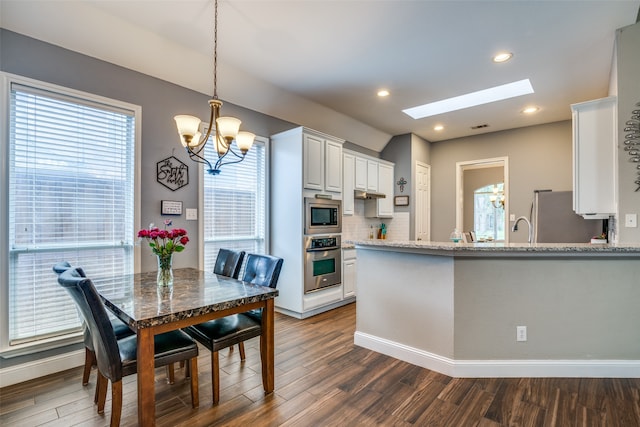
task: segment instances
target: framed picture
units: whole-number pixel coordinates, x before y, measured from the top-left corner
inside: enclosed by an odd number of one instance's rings
[[[161,200],[161,215],[182,215],[182,201],[177,201]]]
[[[409,196],[405,195],[406,196],[395,196],[394,199],[394,205],[397,206],[408,206],[409,204]]]

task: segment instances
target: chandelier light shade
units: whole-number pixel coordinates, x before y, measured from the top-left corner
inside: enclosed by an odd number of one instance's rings
[[[214,50],[213,73],[213,98],[209,100],[210,110],[210,119],[204,137],[200,131],[201,119],[190,115],[178,115],[174,117],[182,145],[187,151],[191,160],[207,165],[207,172],[213,175],[220,174],[220,168],[224,165],[241,162],[252,146],[255,138],[253,133],[240,130],[241,121],[235,117],[220,116],[220,110],[223,104],[218,98],[217,91],[217,34],[218,12],[218,0],[214,0]],[[209,160],[204,157],[204,149],[211,136],[217,155],[217,160]],[[234,140],[240,152],[235,152],[232,146]]]
[[[504,210],[505,200],[505,196],[503,191],[498,188],[498,186],[494,186],[493,189],[493,194],[489,198],[494,208],[503,208]]]

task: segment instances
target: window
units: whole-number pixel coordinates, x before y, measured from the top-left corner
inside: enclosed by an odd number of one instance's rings
[[[65,260],[76,266],[80,266],[91,276],[134,273],[134,203],[136,136],[136,118],[140,111],[138,107],[24,79],[8,78],[9,112],[8,154],[8,185],[8,216],[6,222],[9,245],[8,252],[7,301],[2,320],[7,327],[3,329],[2,350],[15,349],[61,338],[78,331],[80,324],[74,303],[65,291],[57,285],[52,266],[57,262]]]
[[[225,248],[255,253],[266,253],[266,249],[267,171],[266,140],[262,138],[257,139],[242,162],[222,167],[220,175],[213,176],[203,171],[204,191],[203,199],[204,253],[204,271],[212,271],[219,248]],[[205,149],[205,159],[215,159],[216,155],[212,144],[208,143]]]
[[[504,208],[499,202],[499,198],[493,202],[491,198],[497,194],[504,194],[504,183],[496,183],[480,188],[474,191],[474,230],[478,239],[501,240],[505,240],[505,212]]]

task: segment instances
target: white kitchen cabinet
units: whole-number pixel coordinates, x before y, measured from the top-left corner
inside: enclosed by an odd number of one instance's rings
[[[342,198],[343,155],[342,150],[342,140],[304,127],[298,127],[271,136],[270,151],[270,216],[270,238],[269,253],[285,259],[278,284],[279,295],[275,301],[275,310],[297,318],[305,318],[353,302],[354,297],[344,299],[342,284],[304,294],[305,264],[304,237],[305,223],[304,202],[305,198],[323,194],[337,200]]]
[[[333,141],[328,139],[325,142],[325,151],[324,162],[325,166],[324,181],[324,190],[329,192],[342,193],[343,168],[342,163],[343,159],[342,148],[342,142]]]
[[[325,139],[313,135],[303,134],[303,184],[304,188],[321,191],[324,189],[324,175],[325,171],[324,164]]]
[[[355,176],[354,189],[356,190],[367,191],[367,160],[366,158],[355,156]]]
[[[617,212],[616,194],[616,149],[617,141],[616,122],[616,97],[610,97],[571,105],[573,121],[574,211],[587,219],[594,219],[607,218]]]
[[[378,199],[378,217],[393,217],[394,211],[394,166],[382,163],[380,163],[378,167],[378,191],[386,195],[386,197],[382,199]]]
[[[365,217],[372,218],[392,218],[394,214],[394,165],[395,164],[383,161],[378,161],[378,179],[377,192],[385,194],[385,198],[374,199],[365,201]]]
[[[327,137],[309,133],[303,133],[303,188],[316,191],[325,192],[342,193],[342,140],[333,140]]]
[[[367,191],[378,192],[378,187],[379,163],[374,160],[367,160]]]
[[[353,215],[355,206],[354,198],[355,180],[355,162],[356,158],[353,154],[345,153],[343,155],[343,203],[342,207],[343,211],[343,215]]]
[[[342,277],[343,285],[343,297],[345,298],[349,297],[356,296],[356,250],[351,248],[343,250],[343,264],[342,271],[343,279]]]

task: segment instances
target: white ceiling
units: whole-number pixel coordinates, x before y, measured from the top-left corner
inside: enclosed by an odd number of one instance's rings
[[[391,135],[414,133],[431,142],[475,134],[570,119],[570,104],[608,95],[616,29],[636,23],[640,0],[547,1],[291,0],[219,0],[218,90],[220,98],[255,110],[321,130],[380,152]],[[1,0],[1,23],[2,27],[210,94],[212,90],[213,0],[139,0],[117,1],[77,0]],[[403,113],[402,109],[527,78],[531,79],[534,94],[414,121]],[[511,62],[494,65],[490,57],[503,49],[515,53]],[[520,113],[523,107],[532,104],[541,107],[540,112],[529,117]],[[376,90],[383,87],[391,91],[389,98],[377,99]],[[436,123],[446,126],[442,133],[432,130]],[[471,130],[472,125],[488,124],[487,129]]]

